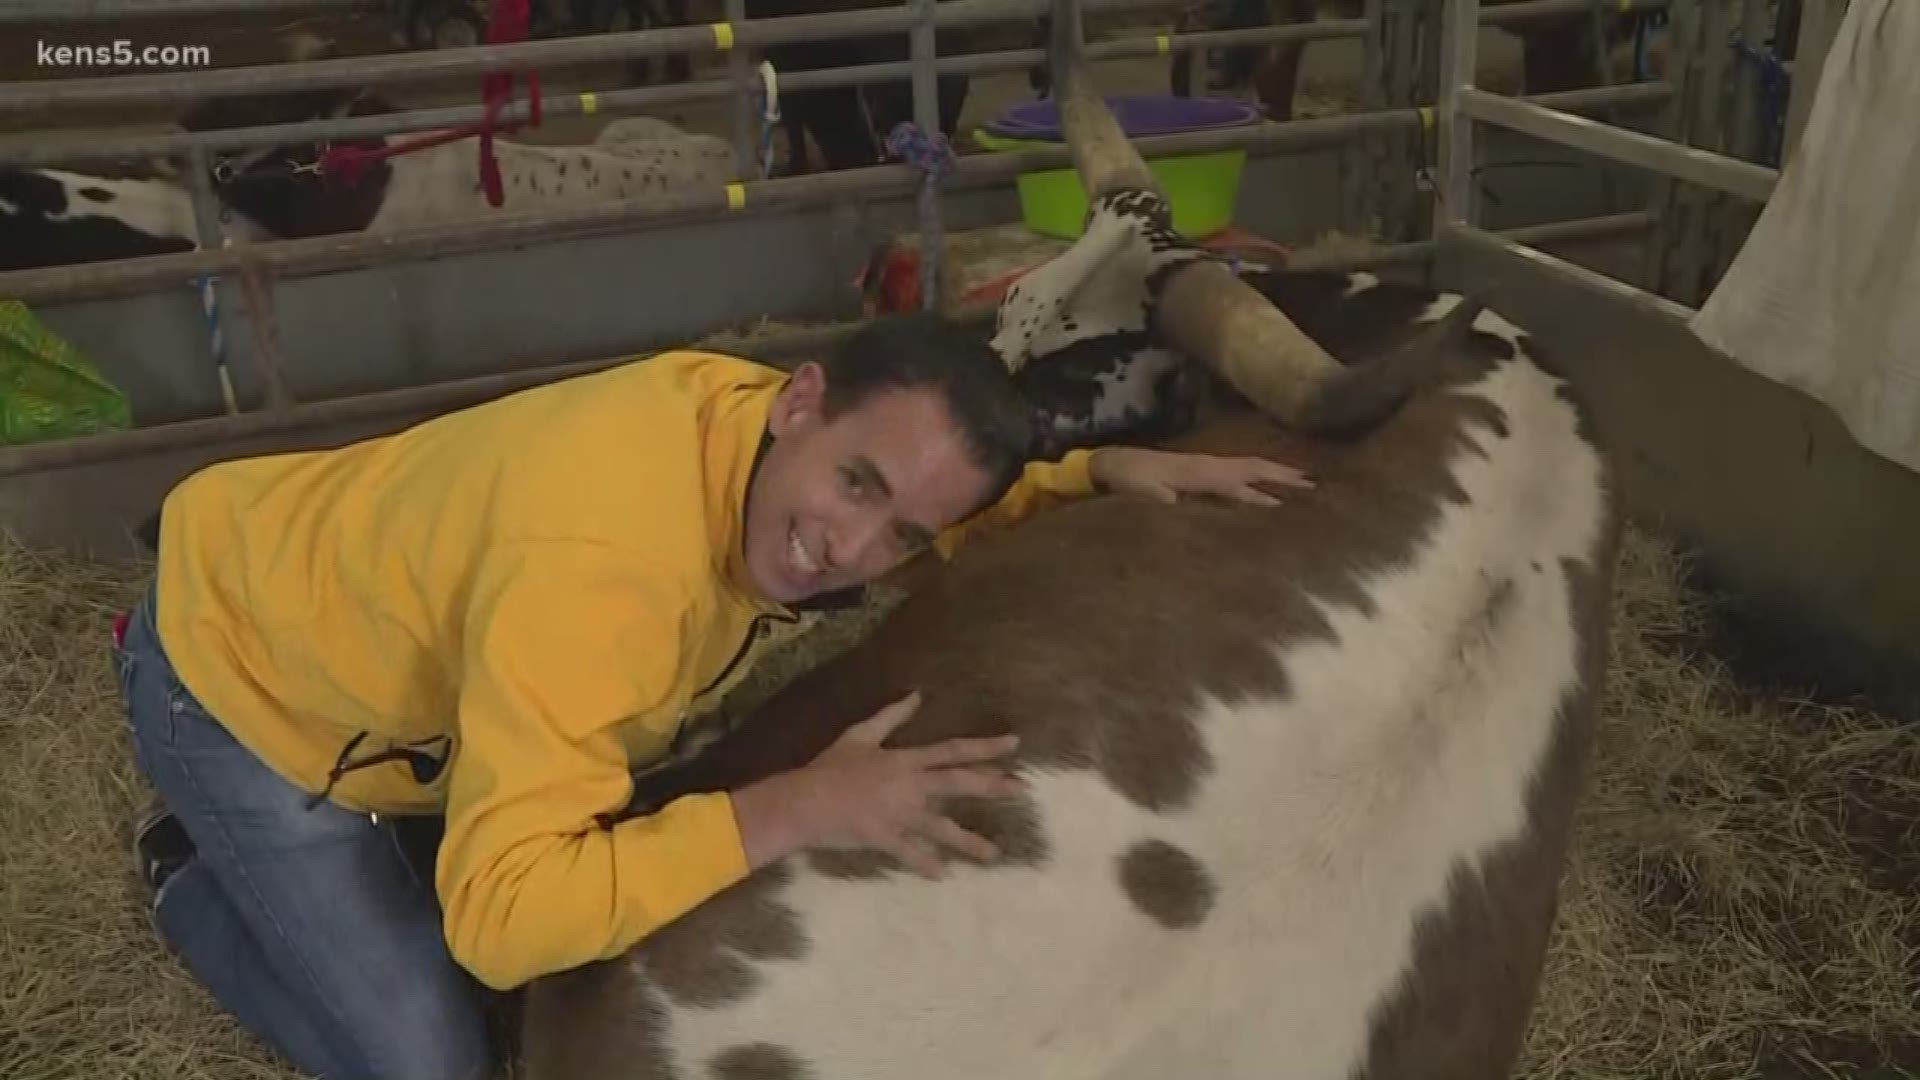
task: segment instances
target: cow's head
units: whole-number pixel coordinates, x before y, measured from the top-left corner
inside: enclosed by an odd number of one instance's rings
[[[1085,232],[1066,253],[1026,276],[1006,297],[999,310],[993,346],[1010,369],[1030,383],[1038,376],[1022,370],[1072,359],[1073,363],[1130,364],[1129,356],[1147,358],[1154,382],[1139,384],[1143,401],[1173,383],[1163,377],[1169,356],[1183,357],[1215,375],[1264,413],[1297,429],[1326,436],[1368,431],[1395,410],[1416,388],[1445,374],[1432,348],[1406,348],[1366,365],[1344,366],[1218,256],[1183,240],[1172,228],[1170,204],[1154,175],[1090,83],[1085,67],[1078,4],[1057,0],[1052,15],[1051,61],[1063,132],[1090,206]],[[1183,403],[1150,402],[1146,415],[1176,415]],[[1471,320],[1464,314],[1446,321],[1451,331]],[[1450,340],[1442,333],[1428,343]]]
[[[373,162],[355,177],[323,175],[317,166],[329,146],[384,147],[383,137],[333,142],[307,141],[230,151],[216,156],[212,163],[214,188],[222,202],[250,217],[278,238],[300,238],[364,229],[380,205],[391,169],[384,161]],[[363,90],[321,90],[206,100],[194,106],[178,119],[185,130],[198,131],[277,125],[384,113],[391,110],[384,98]]]

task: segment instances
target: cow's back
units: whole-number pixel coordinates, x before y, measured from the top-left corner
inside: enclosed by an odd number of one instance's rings
[[[1384,429],[1356,446],[1293,444],[1265,423],[1218,423],[1191,445],[1307,461],[1320,483],[1275,509],[1090,499],[973,545],[861,646],[793,684],[680,778],[688,789],[726,787],[805,762],[845,726],[916,686],[926,698],[902,742],[1018,730],[1030,796],[1012,803],[959,805],[955,815],[1009,852],[991,868],[954,862],[944,880],[926,881],[874,857],[807,855],[755,876],[613,962],[536,983],[529,1000],[527,1046],[531,1076],[949,1078],[1346,1077],[1489,1076],[1511,1063],[1534,989],[1599,677],[1614,516],[1603,463],[1562,386],[1516,352],[1517,333],[1484,314],[1464,387],[1414,402]]]

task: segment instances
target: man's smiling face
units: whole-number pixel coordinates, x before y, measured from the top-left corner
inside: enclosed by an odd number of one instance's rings
[[[868,583],[926,546],[939,533],[986,502],[993,479],[971,456],[967,442],[940,393],[927,389],[882,389],[829,420],[821,413],[827,375],[817,364],[800,367],[774,403],[768,424],[773,438],[746,501],[745,560],[754,585],[769,599],[792,604],[815,595]]]

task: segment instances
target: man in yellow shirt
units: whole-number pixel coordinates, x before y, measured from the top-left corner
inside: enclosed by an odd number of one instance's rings
[[[137,827],[136,847],[161,933],[228,1009],[299,1068],[320,1077],[425,1080],[488,1075],[481,986],[501,989],[620,952],[762,865],[805,847],[869,845],[935,873],[935,844],[988,860],[992,847],[929,810],[942,794],[1005,792],[1014,782],[988,764],[1012,748],[999,740],[963,741],[918,751],[881,751],[876,737],[912,712],[912,698],[883,711],[810,766],[736,791],[684,797],[650,815],[616,820],[631,793],[631,772],[667,751],[689,713],[727,690],[808,605],[856,589],[929,546],[946,556],[970,531],[1104,488],[1163,498],[1201,492],[1271,502],[1254,483],[1303,484],[1298,473],[1266,462],[1107,448],[1029,464],[1032,415],[989,349],[938,317],[911,315],[872,323],[829,360],[792,373],[713,353],[677,352],[534,389],[346,447],[222,462],[186,478],[162,504],[155,581],[115,650],[138,760],[165,805]],[[430,881],[418,876],[395,842],[391,817],[443,813],[447,823]]]

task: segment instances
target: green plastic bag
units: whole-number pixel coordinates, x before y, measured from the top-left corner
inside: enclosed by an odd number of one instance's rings
[[[20,301],[0,301],[0,446],[87,435],[109,429],[125,429],[131,427],[131,410],[123,394],[106,381],[76,348],[50,331]]]

